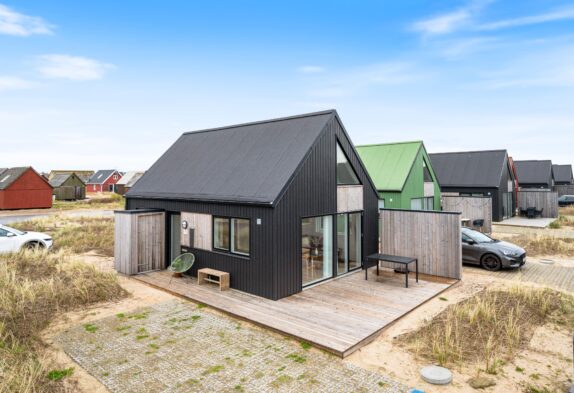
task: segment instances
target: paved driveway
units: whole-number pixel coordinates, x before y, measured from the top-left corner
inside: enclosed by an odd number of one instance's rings
[[[334,356],[257,328],[244,326],[235,319],[213,312],[189,302],[176,300],[163,303],[125,315],[121,314],[70,329],[56,338],[56,342],[77,362],[113,392],[304,392],[409,392],[407,388],[383,376],[346,363]]]

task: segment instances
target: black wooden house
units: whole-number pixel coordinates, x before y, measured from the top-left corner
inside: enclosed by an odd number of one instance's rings
[[[126,195],[126,209],[158,209],[165,212],[165,265],[184,250],[195,253],[196,261],[190,273],[195,276],[198,268],[208,267],[230,273],[232,288],[272,299],[279,299],[301,291],[303,287],[336,277],[361,267],[363,256],[377,252],[378,222],[378,194],[335,110],[185,133],[167,150]]]
[[[429,155],[443,194],[454,194],[462,196],[476,196],[492,198],[492,221],[499,221],[514,216],[517,204],[516,181],[512,166],[512,162],[509,158],[506,150],[481,151],[438,153]]]

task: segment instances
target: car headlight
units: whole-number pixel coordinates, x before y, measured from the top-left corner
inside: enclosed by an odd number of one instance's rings
[[[502,250],[502,252],[505,256],[509,256],[514,257],[519,255],[515,252],[516,251],[509,250]]]

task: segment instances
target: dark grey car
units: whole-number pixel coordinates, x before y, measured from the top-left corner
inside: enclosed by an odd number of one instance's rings
[[[480,265],[487,270],[496,271],[502,268],[515,268],[520,267],[526,263],[526,250],[511,243],[494,239],[480,232],[467,228],[462,228],[462,249],[463,263]]]

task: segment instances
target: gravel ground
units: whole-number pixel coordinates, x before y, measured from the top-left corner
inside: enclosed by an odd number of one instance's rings
[[[248,327],[229,317],[218,314],[189,302],[176,300],[159,304],[127,314],[121,314],[67,330],[56,338],[56,344],[61,346],[72,358],[113,392],[330,392],[409,392],[408,388],[381,375],[344,362],[339,358],[290,339],[284,338],[257,328]]]

